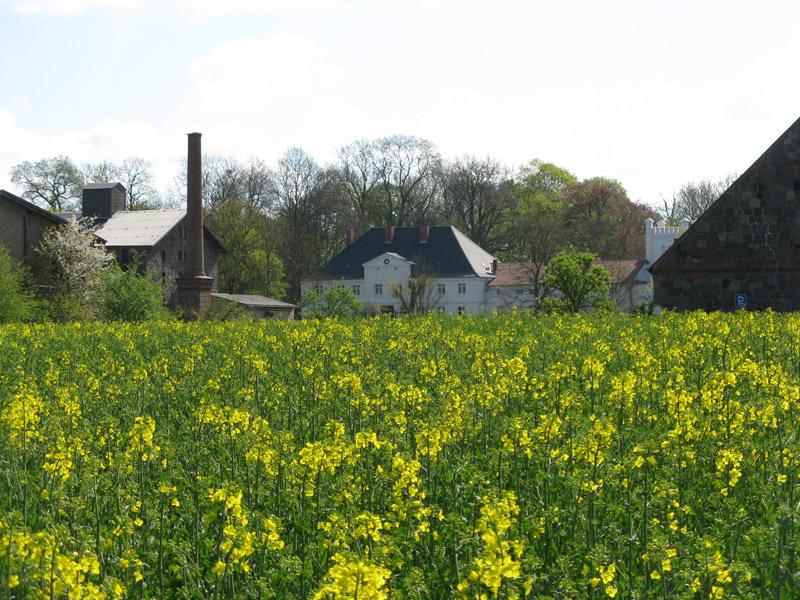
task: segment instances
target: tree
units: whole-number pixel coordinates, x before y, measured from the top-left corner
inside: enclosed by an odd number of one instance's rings
[[[440,303],[440,296],[435,289],[433,279],[426,274],[422,273],[409,278],[406,284],[402,284],[398,282],[391,282],[390,287],[390,294],[400,302],[400,308],[401,312],[411,314],[426,314],[435,308]]]
[[[13,260],[5,248],[0,244],[0,323],[23,322],[34,320],[43,307],[32,291],[30,283],[31,279],[30,274],[23,265]]]
[[[644,204],[631,202],[619,181],[597,177],[569,185],[562,193],[566,206],[565,223],[568,233],[568,241],[575,247],[596,253],[606,259],[638,258],[644,254],[644,245],[643,222],[645,218],[656,216],[654,211]]]
[[[32,202],[42,204],[55,211],[64,211],[75,207],[80,196],[84,182],[82,174],[69,157],[63,155],[47,159],[43,159],[33,163],[26,161],[18,164],[11,169],[11,181],[22,188],[22,196]]]
[[[544,301],[545,308],[568,311],[574,313],[586,308],[612,308],[614,303],[609,296],[611,273],[601,265],[594,263],[596,255],[589,252],[579,252],[575,250],[565,250],[557,253],[547,265],[542,278],[542,285],[551,290],[559,292],[558,296],[548,296]]]
[[[430,141],[410,136],[396,135],[379,139],[375,143],[375,168],[378,174],[381,193],[384,225],[411,225],[425,219],[431,211],[439,190],[437,175],[441,167],[441,158],[434,145]]]
[[[721,194],[725,192],[739,176],[732,174],[718,181],[702,180],[683,184],[670,200],[663,199],[663,205],[659,210],[659,214],[667,223],[674,223],[682,220],[693,222],[709,208]]]
[[[342,245],[344,238],[339,201],[342,196],[334,190],[338,183],[331,171],[322,169],[310,155],[300,148],[290,148],[281,158],[272,178],[271,197],[280,232],[279,249],[285,265],[289,287],[289,299],[299,299],[301,279],[326,260]]]
[[[275,238],[275,225],[263,211],[243,200],[232,199],[216,206],[209,214],[207,218],[208,225],[220,239],[225,250],[217,262],[219,290],[228,293],[247,293],[260,294],[281,300],[286,292],[283,263],[277,252]]]
[[[111,265],[103,271],[99,282],[98,305],[100,318],[107,321],[141,322],[151,320],[164,320],[171,317],[166,305],[165,291],[162,283],[154,280],[146,274],[139,273],[138,265],[135,261],[125,270],[115,264]]]
[[[352,317],[360,315],[364,309],[358,298],[350,288],[343,285],[334,285],[323,290],[317,289],[312,290],[302,297],[300,305],[304,317],[313,318],[336,317]]]
[[[455,225],[463,230],[466,235],[480,246],[492,250],[497,246],[496,238],[504,212],[512,206],[514,201],[507,171],[501,164],[490,158],[482,160],[472,156],[465,156],[454,159],[444,168],[442,184],[445,211]]]
[[[541,279],[545,266],[557,252],[566,245],[567,236],[564,224],[567,206],[561,196],[567,187],[577,182],[575,176],[567,170],[550,163],[534,159],[520,169],[513,183],[514,207],[506,212],[503,228],[504,248],[502,254],[506,259],[525,263],[529,273],[530,287],[535,301],[543,294]]]
[[[237,199],[266,210],[271,207],[272,172],[264,162],[253,157],[245,164],[232,157],[204,154],[202,158],[202,176],[203,204],[209,211],[228,200]],[[169,196],[172,204],[180,205],[185,202],[186,193],[187,165],[184,159],[179,175],[175,178]]]
[[[520,168],[515,179],[515,193],[527,197],[543,197],[553,200],[557,199],[564,190],[570,185],[577,183],[577,178],[569,171],[552,163],[545,162],[535,158]]]
[[[96,306],[98,291],[103,272],[113,259],[101,246],[97,245],[95,236],[87,226],[74,218],[70,218],[67,223],[58,227],[51,227],[45,231],[36,250],[44,259],[50,270],[49,281],[51,288],[51,296],[63,319],[67,320],[75,316],[83,318],[91,316]]]
[[[335,174],[346,197],[348,206],[353,216],[351,225],[361,231],[367,229],[370,225],[381,221],[383,216],[380,211],[381,206],[379,192],[380,173],[377,168],[375,145],[363,139],[342,147],[339,152],[339,158],[335,168]]]

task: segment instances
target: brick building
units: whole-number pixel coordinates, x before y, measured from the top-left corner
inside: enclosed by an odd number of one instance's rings
[[[654,281],[654,300],[656,305],[677,310],[704,309],[708,310],[761,309],[771,308],[780,311],[800,310],[800,178],[800,120],[798,120],[761,155],[673,245],[650,268]]]
[[[48,227],[61,225],[65,222],[64,218],[41,208],[5,190],[0,190],[0,242],[7,250],[13,259],[27,265],[40,280],[44,275],[44,271],[41,257],[35,252],[35,248],[41,239],[44,232]]]

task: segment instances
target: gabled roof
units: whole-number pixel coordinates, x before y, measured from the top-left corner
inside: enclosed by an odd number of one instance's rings
[[[488,284],[493,287],[504,286],[519,286],[530,285],[532,280],[532,276],[535,271],[535,264],[531,262],[515,262],[513,263],[498,263],[494,279]]]
[[[535,263],[529,262],[516,262],[514,263],[498,263],[495,278],[488,284],[492,287],[511,286],[521,286],[530,285],[535,271]],[[611,284],[617,284],[632,283],[636,281],[636,277],[646,262],[645,260],[596,260],[595,263],[604,267],[611,273]]]
[[[182,222],[186,215],[186,209],[156,209],[152,210],[120,211],[113,214],[94,234],[105,240],[107,247],[151,247],[159,243],[171,230]],[[204,230],[217,245],[222,246],[219,240],[205,225]]]
[[[389,256],[400,261],[413,264],[414,262],[394,252],[384,252],[364,262],[364,264],[367,264],[378,258],[382,256]]]
[[[42,208],[20,197],[5,190],[0,189],[0,197],[16,204],[49,220],[58,225],[65,224],[67,220],[58,215]]]
[[[221,299],[238,303],[255,308],[297,308],[296,305],[259,295],[243,294],[231,294],[212,292],[211,296]]]
[[[474,243],[452,226],[433,226],[429,228],[429,236],[426,242],[420,242],[420,228],[395,226],[392,242],[384,242],[385,228],[376,226],[365,233],[327,263],[310,275],[308,279],[360,279],[364,276],[362,264],[384,253],[394,253],[415,263],[415,267],[435,277],[491,277],[491,265],[494,257]]]
[[[795,271],[797,251],[797,233],[800,228],[800,180],[796,166],[800,150],[800,119],[798,119],[766,149],[752,165],[730,185],[649,268],[657,281],[663,276],[695,273],[750,272],[755,273],[776,272],[780,269]],[[706,291],[697,286],[692,294],[685,294],[695,299]]]
[[[155,245],[183,220],[186,214],[184,209],[160,209],[158,210],[126,211],[115,212],[97,231],[97,235],[106,240],[106,247],[150,247]]]
[[[616,284],[631,283],[635,282],[636,277],[646,262],[645,260],[603,260],[599,259],[594,262],[599,264],[608,270],[611,274],[611,284]]]

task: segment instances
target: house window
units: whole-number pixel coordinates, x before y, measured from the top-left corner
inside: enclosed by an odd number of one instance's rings
[[[375,295],[379,296],[382,295],[383,289],[382,284],[375,284],[374,288],[375,290]]]
[[[458,315],[462,315],[466,314],[466,307],[464,306],[459,306],[457,309],[457,313]]]
[[[466,294],[466,283],[458,283],[458,294]]]
[[[184,249],[180,248],[182,249],[178,249],[177,254],[177,259],[180,263],[185,261],[185,253]]]
[[[445,295],[446,291],[446,287],[444,283],[438,283],[437,286],[437,291],[439,295]]]
[[[166,252],[163,248],[161,251],[161,257],[162,263],[166,263]]]
[[[323,286],[320,284],[315,284],[313,287],[314,292],[318,293],[322,293],[323,289]]]
[[[360,285],[356,284],[352,286],[352,290],[355,295],[360,295]]]

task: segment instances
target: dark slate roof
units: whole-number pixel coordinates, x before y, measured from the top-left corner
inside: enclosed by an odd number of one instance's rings
[[[5,190],[0,190],[0,197],[10,201],[53,222],[55,224],[60,225],[66,223],[65,219],[58,215],[40,207],[20,197]]]
[[[112,189],[118,186],[125,188],[120,182],[100,182],[98,183],[89,183],[84,185],[82,189]]]
[[[491,271],[493,256],[481,248],[452,226],[430,226],[428,242],[420,242],[420,227],[395,227],[393,241],[389,243],[384,242],[385,228],[377,227],[370,229],[327,263],[310,275],[308,279],[360,279],[364,277],[362,264],[384,253],[394,253],[415,263],[415,267],[424,270],[435,277],[462,277],[471,276],[492,277]]]

